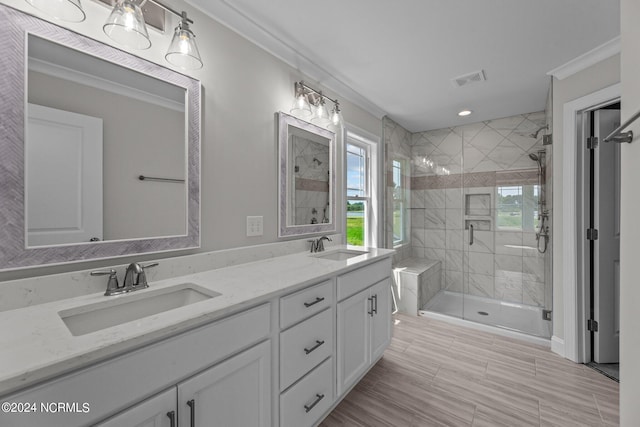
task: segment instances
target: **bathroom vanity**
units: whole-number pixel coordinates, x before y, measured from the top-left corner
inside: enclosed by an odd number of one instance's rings
[[[381,357],[391,338],[391,249],[369,249],[365,252],[341,245],[320,254],[299,253],[150,283],[151,288],[120,296],[87,295],[0,313],[0,401],[9,403],[0,415],[0,425],[23,426],[214,426],[316,426]]]

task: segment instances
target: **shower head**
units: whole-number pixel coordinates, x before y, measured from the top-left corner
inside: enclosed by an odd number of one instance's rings
[[[317,166],[320,166],[322,163],[323,162],[318,159],[314,157],[312,161],[317,163]]]
[[[528,157],[534,161],[538,162],[539,161],[539,157],[534,153],[530,153]]]
[[[541,127],[534,133],[530,134],[530,137],[537,139],[539,134],[542,130],[548,130],[548,125],[546,125]]]

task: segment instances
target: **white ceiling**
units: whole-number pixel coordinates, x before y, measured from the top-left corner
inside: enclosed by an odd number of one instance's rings
[[[275,40],[296,54],[295,61],[317,70],[300,69],[371,111],[383,112],[412,132],[435,129],[536,111],[544,110],[549,83],[547,72],[617,37],[620,31],[620,0],[334,0],[312,1],[308,0],[186,0],[269,50]],[[485,71],[487,81],[456,89],[450,79],[480,69]],[[470,117],[460,118],[455,113],[466,107],[474,111]],[[351,89],[354,96],[345,95],[341,89]]]

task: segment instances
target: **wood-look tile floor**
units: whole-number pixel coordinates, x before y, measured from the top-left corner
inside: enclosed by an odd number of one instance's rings
[[[383,357],[323,422],[320,427],[392,426],[396,427],[441,426],[562,426],[619,426],[619,384],[583,365],[574,363],[556,355],[546,348],[521,341],[425,318],[396,315],[393,340]]]

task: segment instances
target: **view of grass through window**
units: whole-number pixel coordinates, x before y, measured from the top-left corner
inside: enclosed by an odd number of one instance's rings
[[[366,226],[368,193],[367,192],[366,160],[367,152],[365,148],[352,144],[347,144],[347,151],[346,155],[347,165],[347,191],[346,224],[347,244],[361,246],[365,245],[365,234]]]
[[[496,224],[498,228],[510,230],[533,230],[538,227],[538,185],[514,185],[512,186],[501,186],[497,188],[496,211]]]

